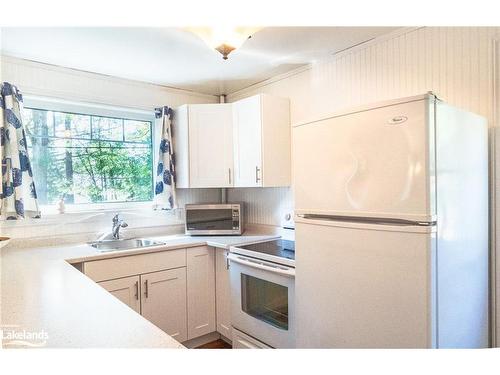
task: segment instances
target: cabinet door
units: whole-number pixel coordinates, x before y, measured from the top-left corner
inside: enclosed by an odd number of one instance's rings
[[[216,259],[216,313],[217,331],[227,338],[231,339],[232,335],[231,320],[231,295],[229,277],[229,271],[227,258],[228,250],[220,249],[215,249]]]
[[[234,140],[235,170],[235,186],[240,187],[255,187],[262,186],[262,129],[261,106],[261,96],[257,95],[239,101],[234,103],[233,112],[234,124],[233,122]]]
[[[182,342],[187,340],[187,322],[186,299],[186,267],[151,273],[141,275],[141,291],[142,315],[151,322],[178,341]]]
[[[193,105],[189,106],[189,135],[190,177],[190,187],[194,188],[227,187],[233,186],[234,175],[233,166],[233,151],[232,106],[229,104],[206,104],[202,105]]]
[[[257,340],[252,337],[247,335],[240,331],[233,329],[233,333],[232,344],[233,349],[270,349],[271,347]]]
[[[134,310],[140,314],[140,301],[139,297],[140,293],[139,276],[132,276],[123,278],[106,281],[99,282],[98,284],[105,289],[114,296]]]
[[[192,248],[187,251],[187,295],[188,317],[188,339],[192,339],[212,332],[216,331],[215,316],[215,269],[214,248],[206,246],[202,246]]]

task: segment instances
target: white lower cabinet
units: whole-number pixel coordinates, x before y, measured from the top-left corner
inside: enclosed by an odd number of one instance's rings
[[[187,251],[187,303],[188,325],[188,340],[216,331],[215,282],[215,256],[213,247],[203,246],[191,248]]]
[[[199,246],[186,249],[179,249],[147,254],[113,258],[86,262],[83,266],[84,273],[117,298],[181,343],[216,331],[229,339],[232,339],[229,273],[227,266],[227,250],[204,246]]]
[[[187,340],[187,322],[186,299],[186,267],[145,274],[140,276],[142,294],[141,299],[142,315],[151,322],[175,339],[181,342]]]
[[[233,328],[233,334],[232,345],[233,349],[270,349],[271,347],[257,340],[252,337],[245,334],[244,333]]]
[[[232,336],[231,317],[231,294],[229,276],[229,267],[227,257],[229,251],[224,249],[215,249],[216,257],[216,311],[217,331],[230,340]]]
[[[140,313],[140,283],[139,276],[132,276],[123,278],[100,282],[98,284],[114,296],[134,310],[138,313]]]

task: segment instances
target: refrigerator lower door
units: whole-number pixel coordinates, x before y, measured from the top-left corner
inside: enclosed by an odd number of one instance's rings
[[[436,274],[435,227],[362,224],[300,219],[296,218],[296,292],[297,348],[436,348]]]

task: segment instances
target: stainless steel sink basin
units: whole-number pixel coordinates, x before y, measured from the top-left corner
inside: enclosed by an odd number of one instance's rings
[[[147,239],[127,239],[125,240],[107,240],[91,242],[90,245],[95,248],[101,252],[119,251],[149,247],[163,245],[166,243]]]

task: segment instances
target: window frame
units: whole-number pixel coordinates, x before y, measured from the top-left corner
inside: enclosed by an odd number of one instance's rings
[[[151,140],[152,163],[151,168],[152,177],[151,181],[152,199],[144,201],[126,201],[110,202],[67,204],[64,206],[67,213],[80,212],[109,211],[151,208],[153,204],[154,192],[155,167],[157,158],[156,145],[156,140],[158,136],[155,124],[155,115],[154,110],[149,111],[135,108],[121,107],[92,103],[76,102],[53,98],[23,95],[23,107],[25,108],[74,114],[79,115],[96,116],[129,120],[146,121],[151,123],[151,132],[150,136]],[[56,204],[50,205],[38,205],[43,215],[58,214]]]

